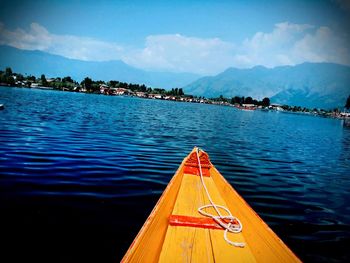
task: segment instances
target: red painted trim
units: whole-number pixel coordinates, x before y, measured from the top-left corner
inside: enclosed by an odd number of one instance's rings
[[[184,173],[188,174],[199,175],[200,175],[198,159],[197,153],[196,152],[192,152],[188,157],[186,160],[184,168]],[[210,172],[209,171],[212,166],[208,154],[202,151],[199,152],[199,157],[203,176],[210,176]]]
[[[198,165],[197,167],[189,166],[185,166],[184,169],[184,174],[187,174],[198,175],[199,177],[200,173]],[[203,168],[202,166],[202,172],[203,176],[210,177],[210,172],[208,168]]]
[[[214,219],[207,217],[197,217],[178,215],[171,215],[169,219],[169,224],[172,226],[185,226],[202,228],[213,229],[219,229],[223,230],[223,229],[219,224],[218,225]]]

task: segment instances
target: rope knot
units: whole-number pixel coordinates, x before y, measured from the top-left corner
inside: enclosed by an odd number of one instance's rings
[[[197,160],[199,168],[200,176],[201,181],[204,189],[210,202],[210,204],[199,207],[198,210],[199,213],[204,216],[210,217],[218,223],[224,230],[224,238],[226,242],[236,247],[244,247],[245,243],[238,242],[234,242],[228,239],[227,232],[238,233],[242,232],[243,227],[239,219],[231,214],[230,210],[224,206],[215,204],[212,199],[206,186],[204,181],[202,172],[201,161],[199,157],[199,148],[197,148],[196,151]],[[208,208],[212,208],[216,211],[217,215],[214,215],[205,211]],[[225,211],[227,215],[222,215],[219,208]]]

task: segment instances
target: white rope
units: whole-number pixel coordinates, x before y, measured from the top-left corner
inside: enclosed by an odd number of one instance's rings
[[[224,238],[226,242],[236,247],[244,247],[245,243],[238,242],[234,242],[228,239],[227,234],[227,232],[235,233],[239,233],[241,232],[243,227],[239,219],[233,216],[228,208],[225,207],[214,203],[205,184],[203,177],[200,161],[199,154],[199,148],[197,148],[196,151],[199,168],[201,181],[206,193],[208,198],[210,202],[210,204],[199,207],[198,210],[199,213],[205,216],[210,217],[218,223],[224,230],[225,228],[224,234]],[[205,212],[205,209],[210,207],[214,208],[217,214],[218,215],[214,215],[207,212]],[[228,214],[224,216],[220,213],[220,212],[219,208],[223,210]],[[229,220],[229,223],[227,223],[223,220]],[[232,223],[236,221],[239,224],[234,224]]]

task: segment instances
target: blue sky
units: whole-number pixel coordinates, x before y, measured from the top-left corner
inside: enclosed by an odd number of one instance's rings
[[[320,1],[188,1],[24,1],[0,1],[0,43],[23,49],[43,51],[76,59],[100,61],[119,59],[130,65],[147,70],[185,72],[204,74],[216,74],[230,66],[243,68],[261,65],[269,67],[298,64],[306,61],[315,62],[332,62],[350,65],[349,42],[349,20],[350,6],[349,1],[334,0]]]

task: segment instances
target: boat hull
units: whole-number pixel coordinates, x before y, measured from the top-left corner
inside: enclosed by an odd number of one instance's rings
[[[204,180],[215,203],[226,206],[243,225],[242,233],[229,233],[228,238],[246,244],[243,248],[235,247],[227,243],[224,239],[224,230],[219,227],[213,228],[207,218],[198,213],[198,207],[209,203],[200,179],[198,161],[196,166],[194,155],[197,151],[196,147],[182,163],[160,198],[153,210],[123,258],[121,262],[182,262],[186,261],[203,262],[301,262],[298,258],[268,226],[225,179],[210,161],[204,151],[201,157],[201,167]],[[204,163],[207,157],[208,165]]]

